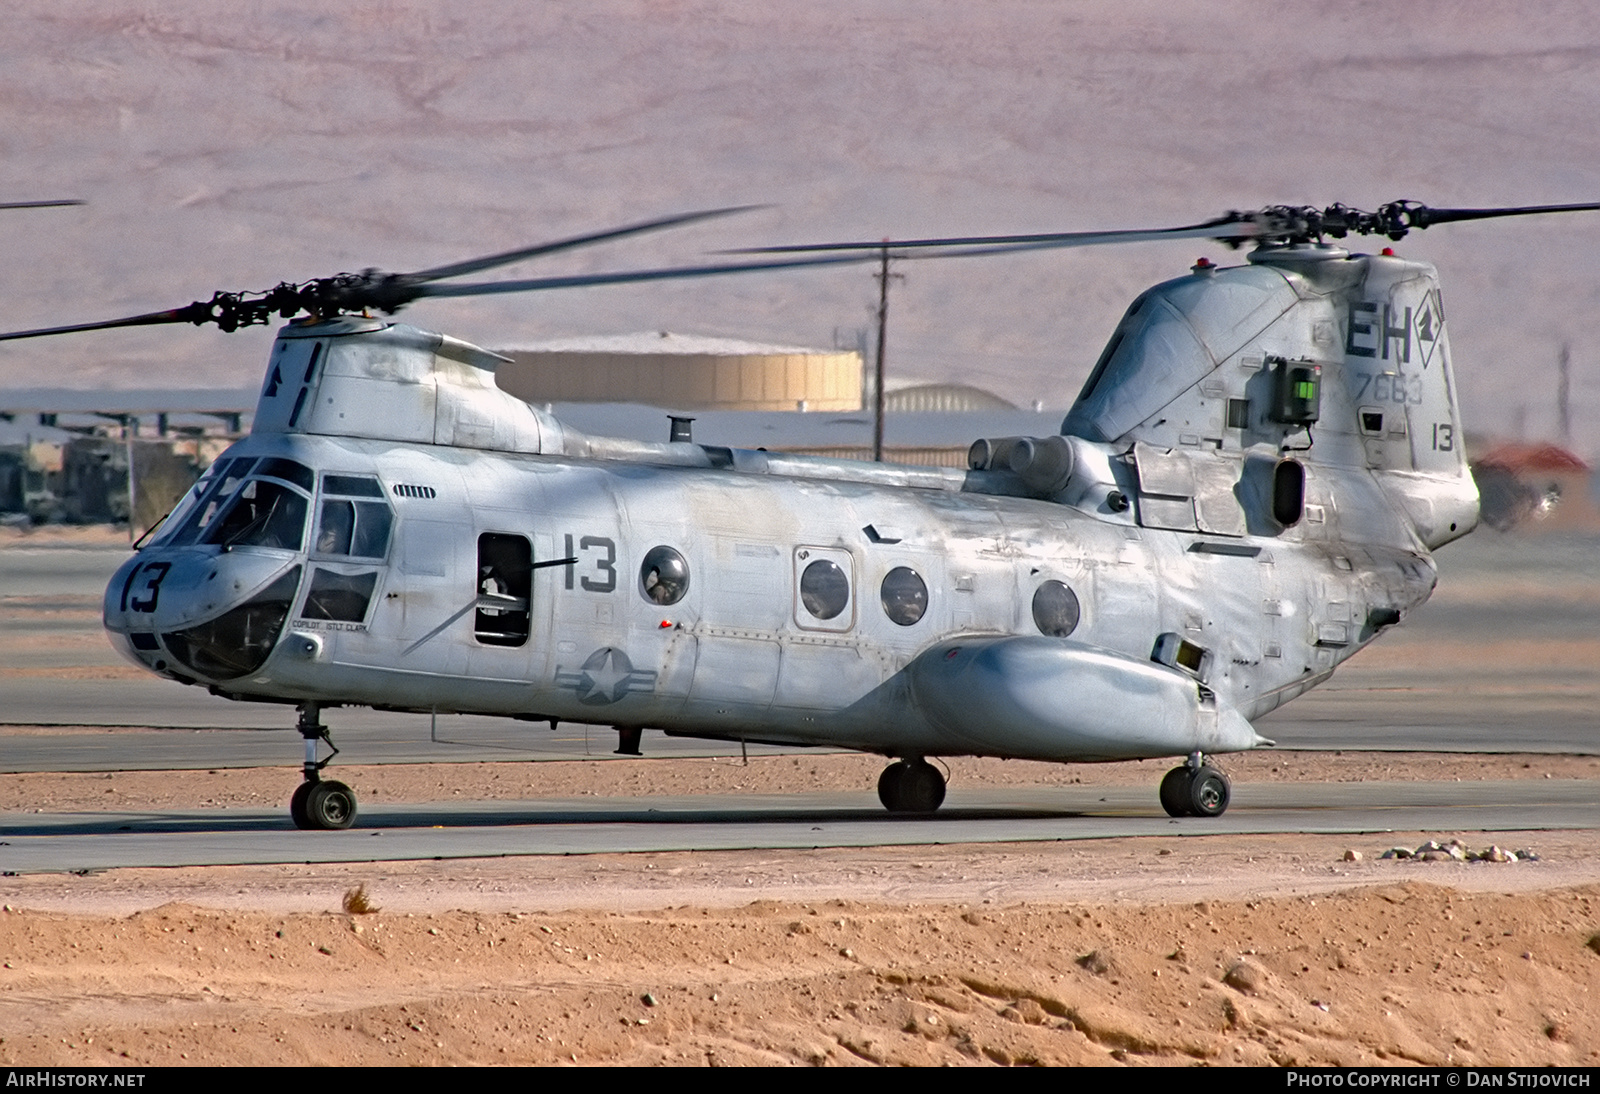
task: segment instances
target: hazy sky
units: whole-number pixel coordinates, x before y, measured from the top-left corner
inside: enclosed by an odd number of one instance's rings
[[[777,3],[599,2],[278,2],[16,0],[0,43],[0,197],[84,196],[87,208],[7,214],[4,325],[11,329],[145,312],[209,295],[373,265],[404,270],[665,213],[732,203],[771,203],[760,213],[507,270],[508,277],[694,261],[718,247],[837,238],[1161,226],[1270,202],[1376,204],[1403,197],[1440,205],[1522,204],[1600,199],[1600,14],[1592,4],[1326,3],[1087,3],[947,0]],[[1200,253],[1233,261],[1218,245],[1165,244],[909,266],[892,304],[890,367],[898,375],[967,380],[1019,401],[1066,406],[1127,302],[1147,284],[1182,273]],[[1553,434],[1557,354],[1570,342],[1578,450],[1600,453],[1600,351],[1590,333],[1600,309],[1600,214],[1555,221],[1443,227],[1404,241],[1403,251],[1439,264],[1469,426]],[[405,319],[490,346],[557,336],[663,329],[822,346],[866,323],[874,289],[868,272],[850,269],[423,304]],[[175,329],[97,334],[0,347],[0,386],[252,386],[272,335]]]

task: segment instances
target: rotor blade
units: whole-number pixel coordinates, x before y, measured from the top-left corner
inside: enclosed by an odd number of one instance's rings
[[[1085,246],[1153,240],[1190,238],[1251,239],[1263,234],[1247,214],[1232,214],[1195,225],[1165,229],[1142,229],[1093,232],[1041,233],[1036,234],[847,242],[738,249],[724,252],[730,254],[795,253],[830,251],[851,251],[874,252],[922,249],[985,248],[958,252],[970,254],[1003,253],[1008,249]]]
[[[1221,232],[1215,227],[1196,227],[1188,229],[1151,230],[1152,235],[1135,232],[1082,233],[1082,238],[1038,242],[951,248],[942,250],[931,249],[898,254],[891,244],[890,258],[902,260],[969,257],[1010,254],[1042,250],[1161,240],[1212,239],[1234,246],[1243,241],[1262,238],[1265,234],[1258,226],[1247,223],[1236,227],[1231,226]]]
[[[757,263],[742,263],[617,272],[483,283],[416,286],[417,297],[462,297],[549,290],[566,288],[708,277],[739,273],[819,266],[858,264],[872,261],[871,255],[848,255],[844,256],[796,259]]]
[[[24,209],[82,205],[87,203],[80,199],[60,199],[58,200],[44,200],[0,203],[0,210],[15,209]]]
[[[1474,208],[1434,208],[1419,204],[1400,202],[1395,205],[1405,208],[1411,227],[1424,228],[1437,224],[1504,217],[1580,211],[1600,211],[1600,203],[1567,204],[1518,207]]]
[[[105,321],[23,331],[0,333],[0,341],[7,341],[105,329],[196,322],[198,316],[205,313],[196,311],[197,307],[203,309],[204,305],[192,304],[182,308]]]
[[[425,282],[456,277],[538,256],[559,252],[630,236],[767,207],[760,205],[746,205],[693,212],[644,222],[482,257],[420,271],[402,276],[410,281]]]

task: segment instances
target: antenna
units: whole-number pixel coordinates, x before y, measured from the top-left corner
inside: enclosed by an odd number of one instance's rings
[[[878,332],[875,358],[873,462],[883,462],[883,451],[885,424],[885,351],[888,304],[888,287],[891,279],[904,280],[904,274],[890,274],[890,262],[889,241],[885,239],[880,249],[879,271],[873,276],[879,281],[879,301],[877,313]]]

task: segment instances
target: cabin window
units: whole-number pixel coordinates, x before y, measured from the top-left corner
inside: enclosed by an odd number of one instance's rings
[[[793,593],[792,610],[795,624],[804,629],[842,633],[851,630],[856,620],[854,556],[845,548],[808,546],[796,548],[792,554]]]
[[[477,596],[474,632],[477,641],[486,645],[517,647],[525,644],[529,636],[533,562],[531,545],[526,536],[485,532],[478,540]]]
[[[666,606],[679,602],[686,594],[689,583],[689,570],[688,563],[680,552],[668,546],[657,546],[648,551],[640,569],[640,589],[646,599],[656,604]]]
[[[831,620],[839,616],[847,607],[849,599],[849,581],[841,568],[833,562],[825,559],[819,559],[808,564],[802,574],[800,590],[802,602],[807,612],[819,620]]]
[[[1058,580],[1047,580],[1036,589],[1032,602],[1032,612],[1035,623],[1041,634],[1052,637],[1065,638],[1074,632],[1080,620],[1081,610],[1078,598],[1070,588]]]
[[[886,615],[894,623],[901,626],[910,626],[922,620],[928,605],[928,592],[926,584],[916,571],[907,567],[895,567],[885,576],[880,589],[881,602]]]
[[[375,571],[349,574],[319,567],[314,572],[311,585],[300,613],[300,618],[357,623],[364,622],[378,576]]]

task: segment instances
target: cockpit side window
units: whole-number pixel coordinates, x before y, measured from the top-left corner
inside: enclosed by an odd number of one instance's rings
[[[380,484],[376,479],[366,476],[326,474],[324,478],[324,493],[347,496],[381,498],[385,496]]]
[[[385,501],[363,500],[384,497],[381,485],[374,477],[326,474],[323,478],[323,493],[315,549],[317,554],[368,559],[381,559],[387,555],[393,522],[392,511]]]
[[[319,528],[316,544],[316,552],[320,554],[349,555],[355,523],[355,509],[352,501],[325,499],[322,504]]]
[[[250,479],[236,494],[221,515],[210,522],[201,542],[227,548],[245,546],[265,547],[299,551],[302,547],[307,514],[307,499],[296,490],[271,480]]]

